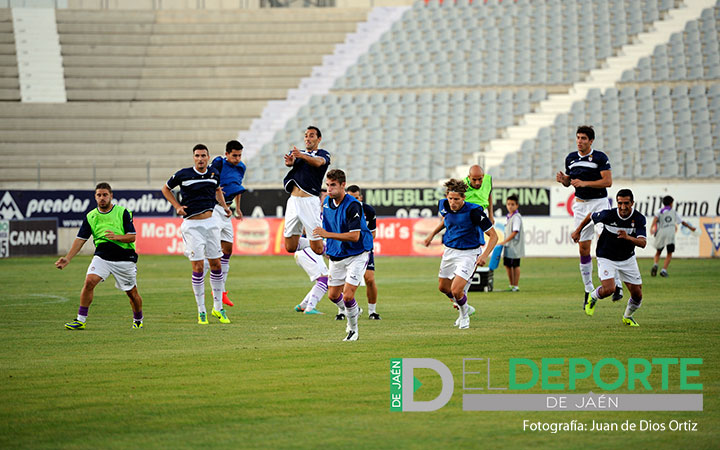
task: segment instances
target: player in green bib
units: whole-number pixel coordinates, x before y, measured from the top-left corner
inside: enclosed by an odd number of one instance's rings
[[[137,289],[136,280],[138,255],[135,251],[136,232],[132,220],[132,213],[124,207],[112,204],[113,193],[109,183],[99,183],[95,190],[95,199],[98,206],[87,214],[76,238],[66,256],[59,258],[54,265],[59,269],[63,269],[80,250],[88,239],[92,236],[96,249],[92,260],[87,271],[85,282],[80,295],[80,305],[76,320],[65,324],[66,328],[72,330],[85,329],[89,306],[93,300],[94,290],[98,283],[105,280],[110,274],[114,276],[117,288],[125,292],[129,298],[133,313],[133,328],[138,329],[143,328],[142,299]]]

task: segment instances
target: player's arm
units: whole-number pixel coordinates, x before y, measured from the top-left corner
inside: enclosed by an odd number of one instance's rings
[[[131,243],[135,242],[136,238],[136,232],[132,221],[132,217],[129,212],[130,211],[125,210],[123,214],[123,229],[125,234],[119,235],[110,230],[106,230],[105,235],[106,238],[112,240],[124,243]]]
[[[328,231],[321,227],[316,227],[313,231],[314,234],[323,238],[332,239],[345,242],[357,242],[360,240],[361,232],[360,230],[351,231],[342,233],[336,233]]]
[[[604,170],[600,172],[601,174],[601,178],[597,180],[587,181],[576,179],[571,180],[570,184],[574,187],[599,188],[607,188],[612,186],[612,174],[610,170]]]
[[[489,240],[482,254],[477,258],[476,265],[483,267],[487,262],[498,241],[497,231],[492,227],[484,231],[488,236]]]
[[[684,226],[688,228],[692,231],[696,231],[696,228],[687,222],[685,221],[681,221],[682,226]]]
[[[69,264],[72,259],[81,249],[84,245],[87,240],[86,239],[76,238],[73,242],[68,252],[65,256],[59,258],[55,263],[56,267],[61,270]]]
[[[174,195],[171,190],[167,185],[162,185],[161,191],[166,200],[175,208],[177,215],[182,216],[186,216],[185,207],[179,203],[177,199]]]
[[[225,201],[224,194],[222,189],[219,185],[216,189],[216,200],[219,205],[224,209],[226,217],[231,217],[232,213]]]
[[[653,221],[651,225],[651,228],[650,233],[653,235],[655,235],[657,231],[658,218],[656,215],[654,218],[653,216]]]
[[[581,232],[584,227],[592,220],[592,213],[589,213],[578,226],[575,231],[572,232],[571,235],[572,240],[577,243],[579,241]]]
[[[241,193],[240,193],[236,195],[234,200],[236,207],[235,213],[235,217],[241,220],[243,219],[243,215],[241,209]]]
[[[499,245],[505,245],[509,242],[513,240],[518,233],[518,231],[513,231],[508,235],[507,235],[506,239],[499,243]]]
[[[488,209],[488,215],[487,215],[490,221],[494,226],[495,222],[493,211],[493,205],[492,192],[489,193],[488,202],[489,200]]]
[[[328,162],[324,157],[320,156],[312,156],[308,154],[301,152],[297,147],[293,147],[291,154],[294,159],[302,159],[306,161],[310,165],[314,167],[320,167]],[[286,159],[286,166],[287,164],[287,157]]]
[[[569,175],[565,175],[562,171],[558,171],[556,175],[556,181],[562,184],[563,186],[568,187],[570,186],[570,181],[571,183],[570,177]]]
[[[645,236],[641,236],[635,237],[628,235],[626,231],[622,230],[619,230],[617,235],[619,239],[627,240],[631,242],[636,246],[642,248],[646,248],[646,240]]]
[[[436,235],[445,228],[444,220],[441,216],[438,224],[434,230],[430,233],[424,241],[424,245],[428,248],[430,244],[435,236]]]

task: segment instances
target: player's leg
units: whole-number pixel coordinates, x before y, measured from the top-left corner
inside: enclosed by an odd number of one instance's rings
[[[622,318],[622,323],[629,326],[635,327],[639,326],[633,315],[637,309],[639,309],[642,303],[642,278],[637,263],[636,256],[633,256],[620,264],[619,268],[624,281],[630,293],[630,297],[626,308]]]
[[[342,261],[330,261],[327,293],[329,300],[335,304],[338,309],[338,313],[335,318],[335,320],[345,320],[346,318],[343,294],[343,290],[345,282],[344,273],[345,275],[344,269],[341,265]]]
[[[451,286],[451,292],[458,307],[459,313],[457,323],[458,329],[465,329],[469,328],[469,319],[474,310],[469,304],[465,288],[475,272],[477,258],[480,254],[480,249],[473,250],[455,250],[453,258],[451,259],[454,263],[454,275]]]
[[[205,252],[204,256],[207,258],[210,268],[210,282],[213,298],[213,306],[212,315],[218,318],[221,323],[229,324],[230,321],[223,306],[223,292],[225,292],[225,284],[223,276],[221,259],[222,255],[221,240],[221,224],[213,218],[211,218],[204,229],[205,235]]]
[[[358,318],[361,311],[355,299],[355,294],[362,279],[367,266],[369,255],[368,251],[361,254],[347,258],[342,261],[345,268],[343,294],[344,301],[347,318],[347,325],[348,333],[344,341],[354,341],[358,339]]]
[[[88,268],[80,295],[80,299],[78,313],[75,321],[69,322],[65,324],[66,329],[79,330],[85,328],[87,318],[90,306],[93,300],[94,294],[94,290],[98,283],[105,280],[110,274],[110,268],[106,261],[101,258],[94,256]]]
[[[229,261],[232,254],[233,246],[233,242],[231,241],[221,240],[221,245],[222,255],[220,260],[223,279],[223,284],[225,285],[225,289],[227,289],[227,279],[230,267]],[[222,303],[231,307],[235,305],[229,298],[227,294],[227,290],[225,290],[222,295]]]
[[[364,274],[364,279],[366,287],[366,293],[368,304],[368,318],[372,320],[380,320],[381,318],[376,310],[378,291],[375,279],[375,267],[374,252],[371,251],[369,254],[367,267]]]
[[[511,265],[511,259],[504,256],[503,260],[503,264],[506,270],[509,282],[509,286],[511,290],[514,285],[513,279],[514,277],[513,273],[513,269]]]
[[[143,317],[142,306],[143,302],[137,288],[137,263],[129,261],[121,261],[119,262],[108,262],[112,274],[115,279],[115,287],[124,292],[128,296],[133,313],[133,329],[139,329],[143,328]]]
[[[656,249],[656,252],[653,259],[653,265],[651,269],[651,276],[654,276],[653,277],[657,275],[658,267],[659,260],[663,249],[663,247],[661,247]]]
[[[518,292],[519,288],[520,268],[520,259],[518,258],[513,261],[514,267],[512,268],[513,274],[514,287],[513,290]]]
[[[127,296],[128,296],[133,313],[133,328],[138,329],[143,327],[143,320],[144,318],[142,310],[142,299],[135,285],[131,290],[125,291]]]
[[[611,295],[615,292],[615,276],[617,269],[614,262],[605,258],[597,258],[598,268],[598,272],[601,282],[600,286],[592,291],[589,296],[590,298],[585,307],[585,311],[587,315],[592,316],[597,302],[600,299],[605,298]]]
[[[198,324],[208,324],[205,303],[205,235],[200,229],[202,225],[198,224],[199,220],[184,220],[181,226],[181,233],[185,246],[185,254],[190,261],[192,269],[191,283],[193,292],[196,302],[198,313]]]
[[[314,253],[308,248],[294,252],[294,257],[297,264],[305,271],[309,278],[314,284],[308,293],[300,304],[296,305],[295,310],[299,312],[302,311],[312,314],[316,306],[328,290],[328,270],[322,257]],[[344,309],[340,312],[344,313]]]
[[[667,249],[666,256],[662,270],[660,271],[660,275],[663,277],[668,277],[668,275],[667,270],[672,259],[673,253],[674,253],[675,247],[674,243],[671,243],[667,245]]]

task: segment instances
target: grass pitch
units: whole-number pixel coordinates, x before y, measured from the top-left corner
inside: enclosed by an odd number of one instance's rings
[[[181,256],[141,256],[139,266],[139,288],[144,300],[145,330],[131,330],[131,310],[125,295],[114,288],[112,280],[98,286],[85,331],[67,331],[62,325],[76,316],[79,292],[90,257],[77,257],[63,272],[53,268],[54,257],[0,260],[2,275],[2,349],[0,353],[0,448],[319,448],[482,448],[539,446],[561,448],[676,447],[715,448],[720,440],[720,341],[720,260],[674,260],[668,279],[649,277],[650,260],[639,262],[644,278],[644,306],[635,314],[641,328],[629,329],[619,322],[626,302],[601,301],[592,319],[581,312],[582,290],[576,259],[522,259],[521,292],[471,293],[470,301],[477,309],[469,330],[453,329],[456,312],[436,289],[439,258],[377,258],[380,321],[360,320],[360,341],[352,343],[343,342],[345,323],[333,321],[336,309],[325,297],[319,305],[323,316],[304,316],[292,310],[311,286],[291,257],[233,257],[228,288],[236,306],[227,310],[233,324],[223,325],[211,317],[209,326],[198,326],[190,282],[190,263]],[[604,358],[703,357],[700,369],[705,404],[703,412],[463,412],[462,358],[492,358],[494,385],[506,383],[508,358],[588,358],[594,363]],[[454,373],[454,396],[444,408],[428,413],[389,412],[389,360],[393,358],[433,358],[442,361]],[[523,430],[523,422],[568,422],[574,419],[589,424],[594,420],[615,423],[648,421],[667,424],[672,420],[697,422],[697,431],[542,432]],[[422,370],[415,373],[424,385],[416,392],[416,400],[430,400],[439,393],[440,380]],[[659,391],[659,375],[650,377],[655,393],[680,393],[677,368],[670,371],[670,391]],[[502,266],[495,274],[496,289],[506,289],[507,279]],[[584,380],[573,393],[599,392],[590,380]],[[358,303],[366,309],[364,288],[359,288]],[[613,393],[628,392],[626,384]]]

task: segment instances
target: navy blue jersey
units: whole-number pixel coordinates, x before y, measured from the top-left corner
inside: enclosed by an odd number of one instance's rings
[[[135,250],[131,248],[124,248],[112,242],[102,242],[96,245],[95,255],[107,261],[125,261],[138,262],[138,256]],[[131,214],[127,209],[123,213],[123,234],[136,234],[136,232]],[[87,240],[92,236],[92,229],[89,223],[86,215],[78,232],[77,238]],[[100,212],[100,214],[108,214],[106,213]]]
[[[593,213],[591,217],[594,223],[604,223],[604,229],[599,238],[596,251],[597,256],[615,261],[624,261],[634,255],[635,244],[625,239],[618,238],[617,234],[619,230],[624,230],[629,236],[646,238],[646,219],[641,213],[634,209],[628,218],[621,218],[617,208],[613,208]]]
[[[212,161],[211,166],[214,169],[220,174],[220,185],[223,191],[224,197],[227,204],[230,205],[236,196],[245,192],[246,190],[242,184],[246,170],[246,165],[241,161],[236,165],[229,163],[225,157],[218,156]]]
[[[360,239],[356,242],[346,242],[333,239],[327,239],[327,247],[326,252],[330,259],[335,261],[360,254],[373,249],[373,240],[371,232],[368,229],[361,204],[356,198],[346,194],[340,204],[336,206],[334,200],[328,196],[325,200],[323,206],[323,228],[327,231],[335,233],[343,233],[355,231],[361,231]]]
[[[370,205],[362,202],[362,206],[367,226],[369,231],[372,232],[376,230],[376,212],[374,208]]]
[[[594,181],[602,178],[601,172],[607,170],[612,170],[607,155],[600,151],[592,149],[587,155],[582,156],[576,151],[569,154],[566,158],[565,163],[566,173],[571,179],[578,179],[584,181]],[[608,197],[606,188],[577,187],[575,190],[575,197],[586,200]]]
[[[217,202],[216,195],[216,190],[219,184],[220,177],[216,170],[210,167],[204,173],[200,173],[193,167],[180,169],[170,178],[166,184],[168,188],[172,189],[177,186],[180,186],[180,204],[185,207],[186,214],[183,219],[186,219],[198,215],[204,212],[212,210]]]
[[[457,211],[452,211],[448,199],[443,199],[439,201],[439,213],[444,219],[446,231],[443,237],[443,243],[446,247],[463,250],[469,249],[473,249],[485,244],[484,237],[484,232],[492,228],[492,224],[485,214],[481,206],[467,202]]]
[[[318,167],[312,166],[302,159],[296,158],[291,169],[285,177],[283,181],[284,187],[287,192],[291,194],[294,184],[307,193],[318,197],[320,194],[324,177],[330,163],[330,154],[325,150],[319,149],[313,152],[302,151],[302,153],[315,157],[322,157],[326,163]]]

